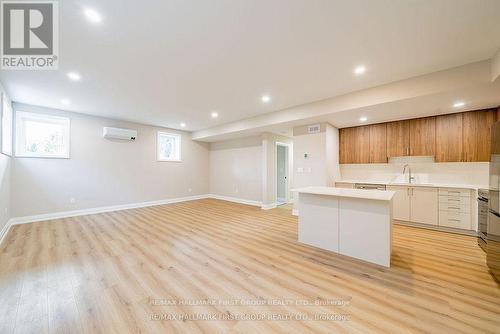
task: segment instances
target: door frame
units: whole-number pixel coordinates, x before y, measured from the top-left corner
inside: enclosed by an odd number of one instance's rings
[[[278,203],[278,146],[286,147],[286,155],[285,172],[286,176],[285,189],[286,196],[285,199],[285,203],[279,203],[282,204],[286,204],[290,202],[290,170],[289,166],[290,152],[290,144],[285,143],[277,141],[275,144],[275,157],[274,161],[275,169],[274,177],[275,183],[274,181],[275,191],[275,203],[279,204]]]

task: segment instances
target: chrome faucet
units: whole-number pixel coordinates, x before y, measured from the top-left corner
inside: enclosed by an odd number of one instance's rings
[[[407,169],[408,169],[409,174],[408,183],[411,184],[413,180],[414,182],[414,177],[412,176],[411,167],[409,164],[405,164],[403,170],[403,176],[404,176]]]

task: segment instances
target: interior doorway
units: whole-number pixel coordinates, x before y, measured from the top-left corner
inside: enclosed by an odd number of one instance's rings
[[[277,142],[276,145],[276,204],[279,205],[287,204],[289,201],[289,145],[284,143]]]

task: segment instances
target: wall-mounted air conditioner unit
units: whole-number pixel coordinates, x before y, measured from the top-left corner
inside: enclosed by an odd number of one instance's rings
[[[137,136],[137,132],[136,130],[108,127],[104,127],[103,130],[103,137],[109,139],[131,140],[135,140]]]

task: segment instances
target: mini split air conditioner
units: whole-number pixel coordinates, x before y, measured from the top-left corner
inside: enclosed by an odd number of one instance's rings
[[[108,127],[104,127],[103,130],[103,137],[109,139],[131,140],[135,140],[137,136],[137,132],[136,130]]]

